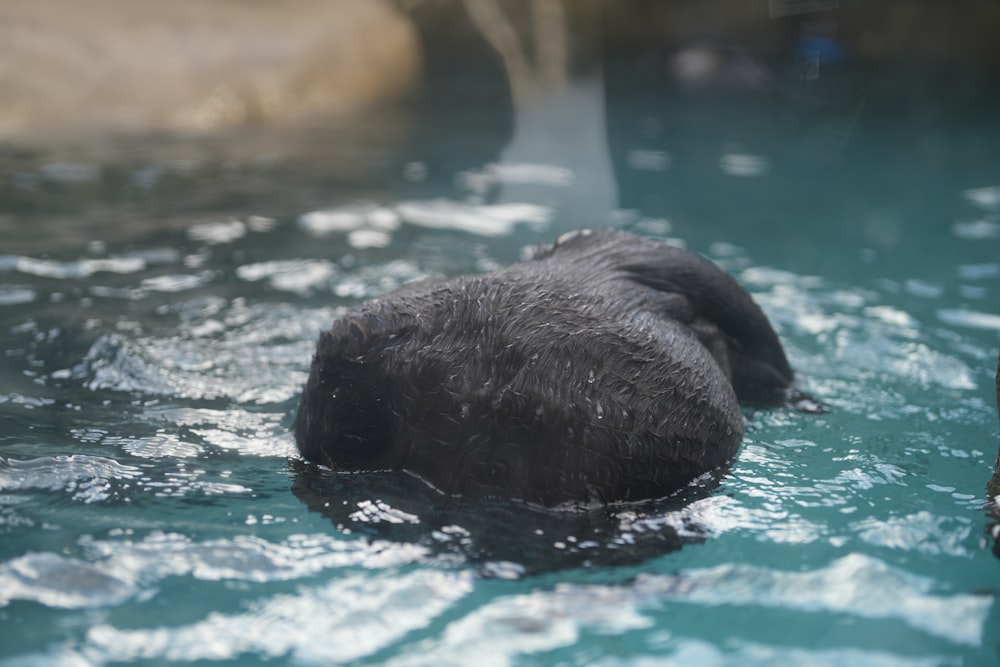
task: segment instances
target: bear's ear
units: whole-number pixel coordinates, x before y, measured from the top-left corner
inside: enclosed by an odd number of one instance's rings
[[[691,309],[691,319],[713,324],[726,344],[732,384],[740,400],[767,403],[782,403],[785,390],[792,385],[794,375],[778,338],[765,314],[736,280],[708,259],[696,254],[664,244],[642,241],[629,253],[621,253],[624,260],[621,267],[633,281],[661,293],[661,298],[674,303],[678,294],[682,296]],[[676,305],[666,310],[666,315],[672,315]]]

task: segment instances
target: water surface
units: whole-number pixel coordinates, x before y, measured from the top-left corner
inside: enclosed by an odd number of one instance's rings
[[[410,664],[994,665],[1000,650],[1000,565],[991,551],[986,490],[998,444],[994,381],[1000,325],[1000,181],[997,116],[985,107],[915,121],[888,101],[846,88],[827,117],[775,122],[774,99],[742,108],[741,123],[699,125],[706,109],[725,119],[732,99],[673,99],[677,131],[633,132],[649,112],[649,93],[584,79],[520,112],[517,131],[483,155],[475,123],[405,144],[371,127],[316,130],[317,153],[284,162],[148,162],[126,155],[113,170],[99,163],[58,163],[44,153],[5,155],[4,236],[0,250],[0,415],[0,665],[203,664]],[[503,502],[475,505],[440,497],[407,476],[337,476],[299,461],[288,431],[317,334],[349,306],[421,277],[486,271],[519,259],[532,247],[580,226],[625,228],[704,252],[737,277],[771,317],[806,388],[830,408],[824,415],[748,410],[748,434],[738,458],[715,490],[672,500],[564,516]],[[918,150],[928,135],[943,149]]]

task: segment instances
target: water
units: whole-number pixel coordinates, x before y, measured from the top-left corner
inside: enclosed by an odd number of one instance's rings
[[[2,156],[3,239],[0,254],[0,414],[0,665],[214,664],[759,665],[988,665],[1000,656],[1000,572],[989,536],[986,488],[998,446],[993,377],[1000,332],[1000,173],[998,116],[989,104],[942,103],[935,113],[913,114],[867,75],[844,71],[831,88],[811,89],[794,76],[773,96],[653,96],[637,82],[619,81],[611,64],[605,83],[585,78],[519,109],[513,137],[467,121],[401,140],[383,115],[307,132],[286,156],[217,162],[121,147],[110,163],[12,151]],[[298,461],[288,431],[317,334],[349,306],[416,278],[487,270],[520,259],[525,249],[580,226],[616,226],[678,242],[710,256],[735,275],[770,315],[806,388],[830,409],[820,416],[780,410],[748,412],[748,434],[738,459],[715,491],[672,500],[564,516],[503,502],[474,505],[440,497],[405,475],[338,477]]]

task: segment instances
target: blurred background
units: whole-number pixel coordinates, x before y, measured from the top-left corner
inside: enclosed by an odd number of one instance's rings
[[[184,228],[204,218],[287,217],[351,202],[442,196],[461,201],[534,202],[568,226],[624,224],[632,210],[649,219],[696,220],[768,230],[767,211],[779,194],[787,215],[809,218],[807,239],[784,233],[785,252],[820,262],[823,237],[846,234],[875,249],[895,246],[903,235],[899,212],[928,206],[921,184],[933,179],[981,185],[1000,140],[990,112],[998,107],[1000,5],[990,0],[864,2],[860,0],[730,0],[662,2],[651,0],[283,0],[247,3],[236,0],[180,0],[165,4],[122,0],[0,1],[0,235],[7,252],[59,251],[93,240],[112,241],[140,237],[152,229]]]

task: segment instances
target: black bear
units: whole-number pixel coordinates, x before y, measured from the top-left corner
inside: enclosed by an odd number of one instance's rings
[[[547,506],[641,500],[668,496],[702,475],[728,465],[740,446],[745,427],[738,400],[765,405],[788,400],[794,376],[777,336],[762,311],[732,277],[705,258],[658,241],[616,231],[570,233],[531,260],[486,274],[414,283],[358,306],[321,334],[294,425],[297,446],[305,459],[342,471],[405,470],[447,494],[518,499]]]

